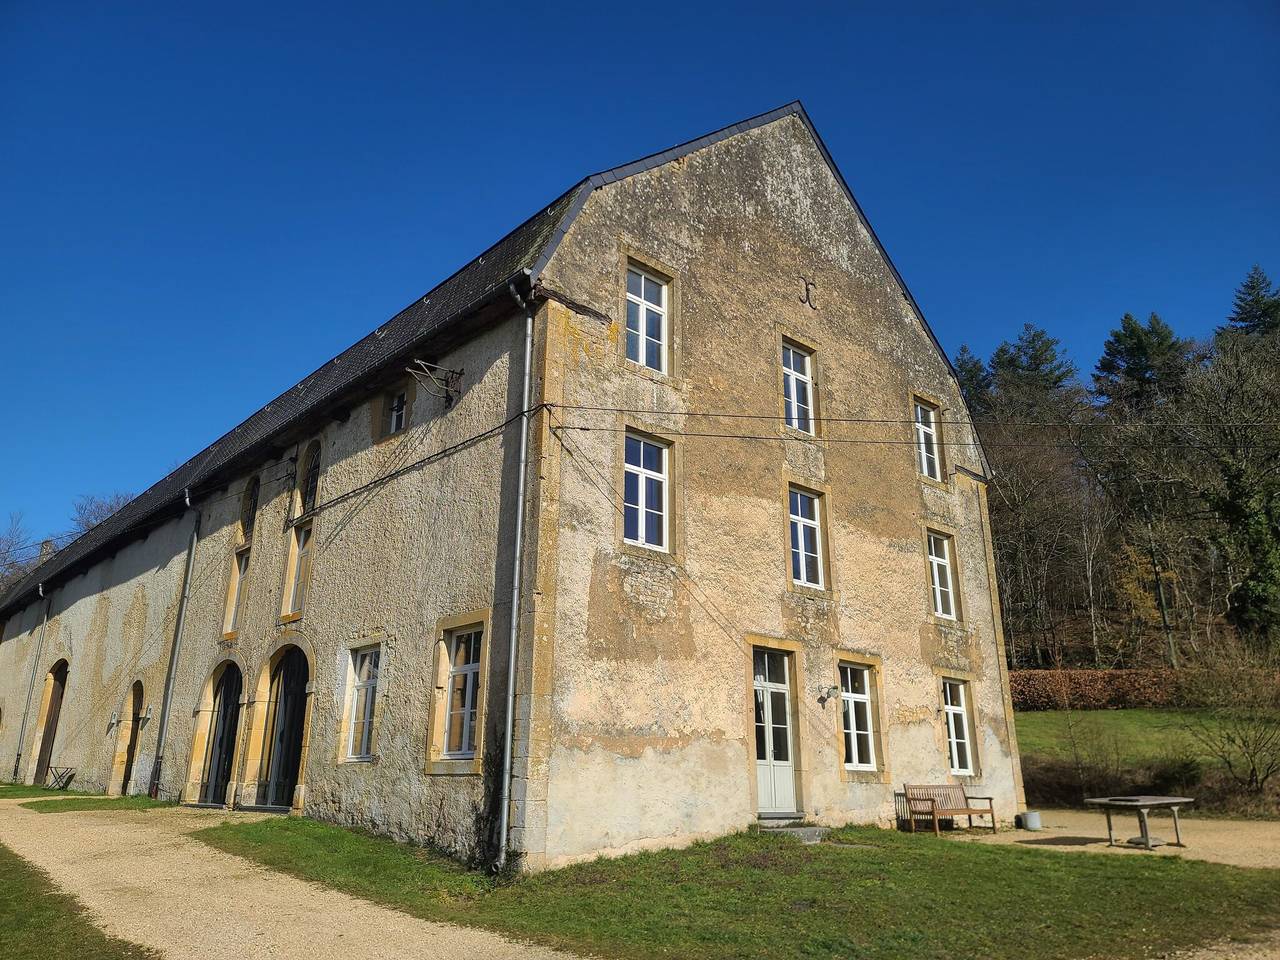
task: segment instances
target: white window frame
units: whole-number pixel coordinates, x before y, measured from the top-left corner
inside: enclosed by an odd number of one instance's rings
[[[865,733],[868,749],[868,758],[864,761],[849,761],[847,752],[844,767],[850,770],[876,770],[875,727],[871,690],[874,677],[871,666],[852,663],[839,663],[842,713],[842,732],[846,749],[851,747],[854,754],[858,752],[858,734]],[[858,702],[865,705],[866,731],[859,730],[857,726],[857,713],[855,706]],[[858,693],[852,679],[854,673],[861,674],[864,693]],[[850,676],[850,682],[846,685],[846,670]]]
[[[663,374],[667,373],[669,365],[670,329],[668,304],[669,298],[668,282],[634,264],[627,267],[628,279],[632,273],[641,278],[641,292],[639,296],[631,293],[628,285],[626,292],[626,302],[636,305],[639,319],[639,328],[636,332],[640,355],[634,358],[630,355],[628,334],[630,329],[624,316],[623,343],[624,354],[628,361],[644,368]],[[661,319],[661,338],[658,342],[659,366],[654,368],[647,363],[647,343],[653,339],[648,336],[647,310],[657,313]],[[662,303],[657,306],[643,297],[645,279],[658,286]]]
[[[351,650],[350,660],[353,680],[349,712],[349,727],[347,741],[347,760],[367,760],[372,758],[374,742],[373,728],[379,682],[381,673],[380,656],[380,645],[373,645]],[[378,661],[373,664],[373,680],[360,680],[360,668],[362,660],[367,657],[376,657]],[[358,752],[356,741],[356,729],[358,721],[363,721],[367,749]],[[355,715],[361,691],[368,691],[365,701],[365,717],[359,718]]]
[[[815,393],[813,377],[813,353],[788,342],[782,344],[782,357],[784,404],[784,419],[786,426],[809,435],[814,435],[816,431],[814,410],[815,406]],[[807,421],[807,426],[802,426],[799,411],[801,407],[797,397],[797,384],[803,384],[806,388],[807,402],[803,406],[803,420]],[[802,358],[804,362],[805,372],[801,373],[794,369],[794,357]],[[788,366],[788,356],[792,357],[792,366]]]
[[[937,416],[938,408],[918,399],[913,402],[914,426],[918,456],[919,472],[927,478],[941,482],[941,463]]]
[[[950,535],[930,530],[927,534],[927,546],[933,614],[941,619],[958,620],[958,607],[953,575],[952,550],[953,539]]]
[[[657,551],[670,552],[669,491],[670,449],[668,445],[634,432],[627,431],[624,435],[623,540],[627,543]],[[655,512],[648,501],[647,479],[657,480],[661,485],[662,496],[659,507],[662,523],[662,543],[649,543],[647,536],[646,512]],[[631,439],[659,450],[661,457],[661,471],[654,471],[643,467],[643,445],[641,449],[641,465],[634,465],[626,462],[626,439]],[[634,506],[626,502],[626,474],[634,474],[637,478],[637,502]],[[626,512],[633,509],[637,510],[637,537],[626,537]]]
[[[967,682],[961,680],[943,679],[943,701],[944,713],[947,725],[948,757],[950,773],[958,775],[972,775],[974,770],[972,741],[969,734],[967,703]],[[956,763],[957,751],[957,744],[963,744],[967,763],[964,767]]]
[[[473,759],[476,754],[480,708],[478,701],[480,668],[486,639],[484,625],[474,624],[469,626],[453,629],[446,634],[445,651],[448,661],[442,754],[447,759]],[[474,663],[468,663],[460,667],[456,665],[455,648],[460,639],[479,634],[479,647]],[[449,750],[454,729],[455,715],[459,715],[467,726],[463,730],[462,748],[458,750]],[[461,711],[455,711],[454,697],[456,686],[456,677],[464,677],[463,690],[464,701]]]
[[[797,585],[817,589],[824,589],[826,580],[822,532],[822,496],[793,486],[788,488],[789,540],[790,547],[788,559],[790,566],[792,582]],[[808,554],[803,548],[803,529],[812,529],[814,533],[814,544],[816,556],[817,580],[809,580],[807,574],[807,566],[804,561]],[[793,511],[792,498],[796,495],[812,500],[814,507],[814,517],[810,519]],[[800,561],[799,568],[800,578],[796,576],[796,558],[798,554]]]

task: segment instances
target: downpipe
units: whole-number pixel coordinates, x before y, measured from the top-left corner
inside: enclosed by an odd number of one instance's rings
[[[531,302],[524,299],[511,281],[508,290],[525,315],[522,405],[514,535],[514,548],[508,653],[505,727],[500,799],[499,847],[495,866],[499,872],[505,867],[509,849],[509,811],[513,764],[513,744],[515,720],[515,700],[516,662],[521,611],[522,581],[524,552],[523,533],[529,432],[531,380],[531,358],[533,346],[533,314]]]
[[[195,552],[199,537],[201,522],[201,513],[196,509],[194,522],[189,540],[181,595],[163,692],[157,737],[156,754],[151,773],[148,794],[154,800],[158,795],[172,698],[190,591]],[[184,501],[188,511],[192,509],[190,489],[184,489]]]

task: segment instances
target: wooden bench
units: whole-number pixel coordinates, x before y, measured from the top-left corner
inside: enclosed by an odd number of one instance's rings
[[[968,815],[969,825],[972,829],[974,816],[990,816],[993,834],[997,831],[993,797],[969,796],[961,784],[941,784],[937,785],[903,785],[908,815],[909,831],[916,832],[916,819],[930,819],[936,836],[940,834],[940,819]],[[986,801],[986,807],[975,807],[973,801]]]

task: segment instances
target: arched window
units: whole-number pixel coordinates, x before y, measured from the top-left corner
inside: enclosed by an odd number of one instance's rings
[[[309,593],[313,552],[314,518],[309,515],[317,505],[319,476],[321,467],[321,449],[318,441],[313,441],[307,448],[300,462],[298,492],[299,520],[292,525],[288,567],[281,616],[282,620],[292,620],[301,616]]]
[[[321,453],[319,441],[313,441],[308,447],[302,460],[302,469],[299,475],[301,479],[299,486],[301,513],[309,512],[315,507],[318,489],[318,484],[321,465]]]
[[[252,539],[258,505],[260,489],[259,477],[254,476],[247,485],[242,498],[240,520],[242,542],[249,543]]]

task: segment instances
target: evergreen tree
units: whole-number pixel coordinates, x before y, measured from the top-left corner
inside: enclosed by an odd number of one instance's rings
[[[1148,409],[1175,394],[1187,367],[1192,347],[1191,342],[1177,337],[1169,326],[1153,312],[1145,325],[1126,312],[1119,327],[1112,330],[1093,376],[1095,394],[1108,405],[1121,404],[1136,410]]]
[[[1048,397],[1062,392],[1076,376],[1076,369],[1073,363],[1060,353],[1060,342],[1042,329],[1026,322],[1017,340],[1012,343],[1004,342],[993,352],[989,365],[991,380],[995,393],[1013,398]]]
[[[1241,334],[1217,338],[1207,362],[1192,369],[1172,414],[1176,426],[1167,431],[1168,440],[1185,445],[1175,457],[1166,453],[1156,466],[1208,510],[1218,550],[1229,560],[1232,584],[1226,616],[1246,638],[1272,653],[1280,654],[1280,473],[1276,468],[1275,450],[1280,449],[1280,427],[1272,417],[1258,412],[1269,410],[1280,392],[1280,337],[1255,338]]]
[[[1258,264],[1254,264],[1244,280],[1236,290],[1232,312],[1228,317],[1229,329],[1239,330],[1248,334],[1263,335],[1280,331],[1280,291],[1273,287],[1271,280]]]
[[[973,416],[977,419],[983,419],[990,413],[992,379],[985,363],[966,345],[962,345],[954,360],[954,367],[962,394]]]

